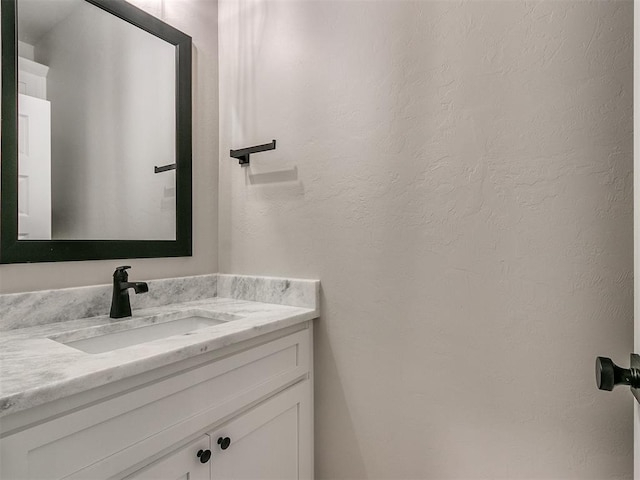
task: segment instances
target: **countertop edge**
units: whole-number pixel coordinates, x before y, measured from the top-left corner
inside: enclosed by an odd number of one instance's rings
[[[317,308],[298,313],[280,315],[276,318],[258,319],[257,322],[208,339],[198,341],[161,352],[138,358],[105,368],[92,370],[87,373],[40,387],[0,396],[0,419],[39,406],[79,394],[144,373],[208,353],[298,324],[318,318],[320,313]]]

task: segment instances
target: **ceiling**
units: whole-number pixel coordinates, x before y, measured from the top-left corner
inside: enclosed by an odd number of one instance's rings
[[[32,45],[38,43],[39,39],[58,23],[65,18],[76,8],[85,1],[83,0],[17,0],[18,20],[18,39]]]

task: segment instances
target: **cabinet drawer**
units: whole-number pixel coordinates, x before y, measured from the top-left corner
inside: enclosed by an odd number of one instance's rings
[[[1,478],[53,479],[58,478],[99,478],[109,477],[170,446],[198,430],[202,426],[210,425],[309,373],[309,329],[296,333],[221,359],[166,377],[161,380],[7,437],[2,440]]]

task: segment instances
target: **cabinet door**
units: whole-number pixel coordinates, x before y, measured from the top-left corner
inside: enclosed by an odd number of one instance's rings
[[[308,380],[286,390],[236,418],[210,434],[212,447],[211,480],[252,479],[288,479],[311,478],[312,435],[309,380]]]
[[[127,480],[210,480],[210,459],[205,463],[201,463],[201,458],[197,457],[199,452],[205,453],[209,450],[210,440],[208,436],[205,435],[197,441],[189,444],[174,452],[169,454],[142,470],[135,473],[127,478]]]

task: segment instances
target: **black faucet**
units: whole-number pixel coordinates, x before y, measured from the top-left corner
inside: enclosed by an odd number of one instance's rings
[[[112,302],[110,312],[110,318],[119,318],[128,317],[132,315],[128,289],[133,288],[136,294],[148,292],[148,285],[144,282],[128,282],[128,274],[126,270],[131,266],[120,266],[115,269],[113,276],[113,285]]]

